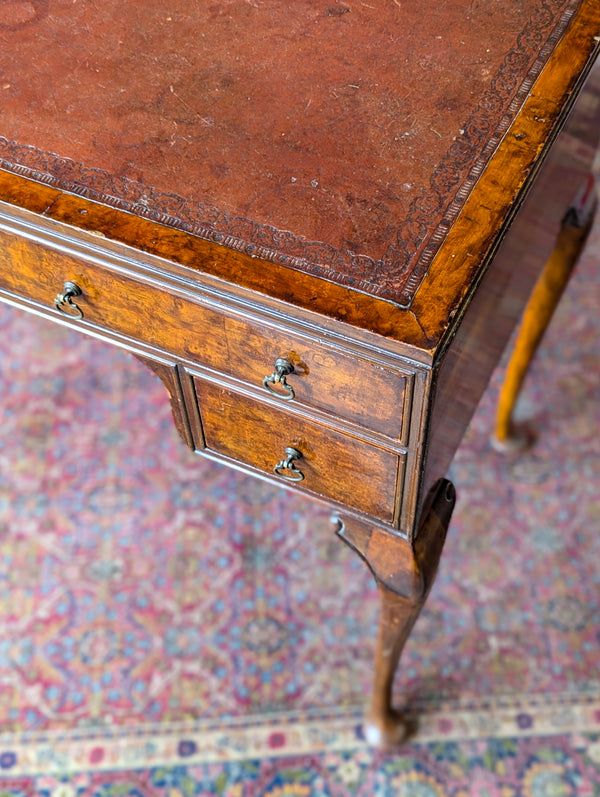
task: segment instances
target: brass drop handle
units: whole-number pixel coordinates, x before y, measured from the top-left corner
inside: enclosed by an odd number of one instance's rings
[[[263,380],[263,386],[272,394],[283,400],[291,400],[295,398],[295,393],[293,387],[287,383],[286,376],[294,372],[294,365],[286,358],[278,358],[275,362],[275,371],[270,375],[265,376]],[[273,389],[272,385],[279,384],[288,393],[282,393]]]
[[[296,466],[295,462],[303,457],[302,453],[293,447],[286,447],[285,452],[286,458],[281,460],[274,468],[274,472],[279,476],[291,481],[301,481],[305,479],[303,472]]]
[[[54,301],[54,305],[56,309],[63,314],[74,317],[79,319],[83,318],[83,312],[75,302],[73,302],[73,298],[82,295],[82,290],[75,282],[67,281],[64,285],[63,293],[58,293]]]

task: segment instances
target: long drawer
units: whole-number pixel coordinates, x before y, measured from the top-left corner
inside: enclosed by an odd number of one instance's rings
[[[194,383],[201,414],[205,448],[271,475],[275,474],[282,483],[292,483],[321,497],[343,503],[388,522],[393,521],[398,483],[404,472],[404,457],[292,414],[284,412],[244,395],[228,390],[196,377]]]
[[[363,355],[244,316],[234,310],[230,312],[213,306],[203,298],[170,288],[164,288],[140,274],[129,274],[93,263],[3,231],[0,237],[0,288],[38,303],[53,312],[66,314],[76,324],[91,323],[128,336],[270,392],[282,404],[292,402],[328,413],[405,444],[407,435],[413,377],[410,372],[388,367]],[[66,283],[72,283],[81,293],[70,300],[54,305],[58,295],[65,296]]]

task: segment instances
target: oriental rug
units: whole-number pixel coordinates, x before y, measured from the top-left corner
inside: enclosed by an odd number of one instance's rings
[[[327,509],[194,456],[177,439],[163,385],[126,353],[14,309],[1,307],[0,550],[0,795],[75,797],[121,795],[266,797],[492,795],[592,795],[600,793],[600,437],[600,230],[598,223],[535,362],[518,410],[537,428],[538,442],[530,451],[511,460],[495,452],[489,443],[501,369],[495,374],[451,470],[460,497],[436,584],[409,642],[396,685],[399,703],[420,722],[416,736],[396,754],[370,751],[361,737],[360,716],[369,692],[377,605],[377,593],[363,564],[334,537]]]

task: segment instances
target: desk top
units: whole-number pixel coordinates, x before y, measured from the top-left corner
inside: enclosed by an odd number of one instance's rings
[[[465,210],[469,199],[532,96],[532,88],[570,34],[581,51],[566,59],[545,96],[553,111],[537,118],[538,125],[511,141],[518,151],[507,194],[513,200],[544,144],[593,47],[591,21],[600,25],[597,3],[584,0],[448,0],[299,0],[291,7],[287,0],[227,0],[208,4],[190,0],[144,0],[143,5],[109,0],[92,8],[86,0],[18,0],[4,4],[0,32],[1,119],[0,168],[182,231],[273,267],[272,283],[288,272],[302,273],[345,289],[334,301],[350,292],[372,295],[399,308],[412,306],[443,242]],[[488,225],[500,225],[509,210],[506,203]],[[581,31],[572,30],[579,18]]]

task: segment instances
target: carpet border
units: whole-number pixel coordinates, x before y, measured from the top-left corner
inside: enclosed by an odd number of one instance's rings
[[[250,717],[168,724],[161,723],[132,727],[107,726],[51,732],[0,734],[0,778],[41,774],[58,774],[222,763],[247,760],[356,750],[367,747],[361,732],[362,709],[355,707],[286,713]],[[558,695],[488,697],[477,701],[457,701],[433,708],[422,707],[406,716],[419,721],[418,732],[408,741],[416,745],[487,738],[520,738],[600,731],[600,690],[588,693],[565,693]]]

